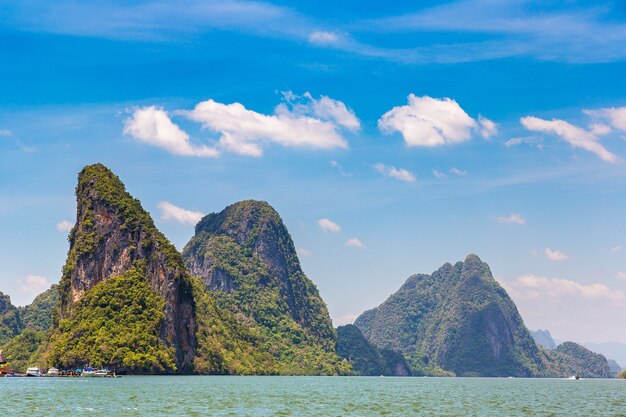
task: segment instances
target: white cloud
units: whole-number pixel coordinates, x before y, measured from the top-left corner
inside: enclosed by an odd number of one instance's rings
[[[443,145],[460,143],[471,139],[472,132],[476,130],[481,131],[487,135],[495,133],[495,124],[491,127],[491,121],[483,118],[483,124],[478,123],[463,110],[456,101],[448,98],[438,99],[427,96],[419,97],[409,94],[407,105],[394,107],[379,119],[378,126],[384,133],[401,132],[407,146],[422,146],[431,147]]]
[[[553,334],[557,334],[563,340],[579,340],[583,339],[598,341],[615,340],[615,334],[622,341],[626,342],[625,338],[620,336],[626,316],[626,295],[622,292],[601,283],[582,284],[571,280],[558,278],[549,278],[532,275],[527,275],[510,282],[499,280],[502,285],[513,299],[521,314],[526,325],[531,328],[549,328]]]
[[[481,135],[484,139],[488,139],[496,134],[497,134],[497,124],[492,121],[486,118],[479,114],[478,119],[479,131]]]
[[[496,218],[499,223],[506,224],[518,224],[522,225],[526,223],[526,220],[521,216],[517,214],[512,213],[508,216],[500,216],[496,217]]]
[[[544,254],[546,258],[552,261],[564,261],[569,259],[569,257],[567,254],[557,250],[553,250],[549,248],[545,248],[544,250]]]
[[[447,176],[444,172],[438,169],[434,169],[432,170],[433,176],[435,176],[437,178],[446,178]]]
[[[617,272],[616,275],[617,278],[621,280],[625,280],[626,282],[626,272]]]
[[[356,116],[353,110],[349,109],[343,102],[322,95],[319,100],[314,98],[309,92],[305,92],[302,96],[295,95],[292,91],[282,92],[285,100],[291,108],[286,112],[295,115],[306,116],[308,115],[317,117],[323,120],[333,121],[338,125],[352,131],[358,131],[361,127],[360,121]],[[286,110],[284,105],[277,107],[281,114]]]
[[[198,104],[190,111],[177,111],[178,114],[200,123],[205,128],[221,135],[218,146],[222,149],[249,156],[262,156],[264,144],[272,143],[284,146],[320,149],[347,148],[347,141],[339,132],[341,128],[355,131],[360,125],[353,112],[346,107],[342,102],[325,97],[315,101],[310,95],[303,96],[308,102],[304,104],[291,102],[290,99],[299,97],[292,94],[286,94],[287,102],[276,107],[274,115],[266,115],[248,109],[241,103],[223,104],[210,99]]]
[[[521,124],[527,129],[531,131],[555,134],[567,142],[574,147],[580,148],[593,153],[605,161],[613,163],[617,162],[617,156],[606,149],[599,141],[598,136],[591,132],[580,127],[571,124],[565,121],[557,119],[548,120],[542,119],[532,116],[527,116],[520,119]]]
[[[599,123],[593,123],[588,126],[588,130],[593,134],[597,136],[601,136],[606,135],[612,132],[612,131],[611,127],[605,124]]]
[[[345,246],[347,247],[358,248],[365,248],[365,246],[358,238],[354,237],[355,238],[350,238],[345,242]]]
[[[327,31],[312,31],[308,37],[308,41],[314,44],[323,45],[335,44],[341,39],[336,33]]]
[[[307,257],[312,256],[312,252],[304,248],[300,247],[301,248],[297,248],[297,252],[302,256],[306,256]]]
[[[512,138],[504,142],[505,147],[510,148],[522,144],[526,144],[530,146],[534,146],[540,149],[543,149],[543,139],[539,137],[531,136],[525,137],[518,137]]]
[[[23,294],[30,295],[37,295],[46,290],[52,285],[46,278],[40,276],[34,275],[28,275],[20,280],[20,285],[19,289]]]
[[[344,315],[337,318],[333,318],[333,324],[336,326],[340,326],[344,325],[351,324],[355,321],[358,316],[354,314],[350,313]]]
[[[66,220],[64,220],[56,224],[56,230],[59,232],[70,232],[74,225],[75,224],[71,222]]]
[[[13,136],[13,132],[11,130],[7,129],[0,129],[0,137],[9,137]]]
[[[618,245],[619,246],[613,246],[610,250],[611,253],[616,253],[622,251],[623,248],[622,247]]]
[[[174,205],[167,201],[162,201],[158,204],[158,208],[161,209],[161,219],[164,221],[168,221],[172,220],[185,225],[190,225],[192,226],[196,224],[204,217],[204,213],[193,211],[187,210],[180,207]]]
[[[592,110],[583,110],[584,113],[597,118],[607,121],[612,127],[618,130],[626,131],[626,106],[622,107],[603,108]]]
[[[454,167],[449,170],[449,172],[452,174],[459,176],[465,176],[467,175],[467,171],[465,171],[455,167]]]
[[[141,142],[149,144],[166,150],[174,154],[186,156],[209,157],[216,157],[220,154],[216,149],[203,145],[194,145],[190,143],[189,135],[173,122],[165,111],[155,106],[149,106],[136,109],[131,116],[125,122],[124,133],[129,135]]]
[[[323,219],[318,220],[318,224],[321,229],[325,231],[333,233],[337,233],[341,231],[341,227],[337,224],[330,220],[326,218],[321,218]]]
[[[514,293],[516,297],[528,299],[533,299],[545,297],[554,298],[562,298],[566,299],[573,296],[590,299],[599,299],[617,302],[626,301],[626,295],[620,291],[612,289],[603,284],[595,283],[588,285],[583,285],[577,282],[565,279],[555,278],[548,278],[531,275],[525,275],[512,282],[505,283],[505,288]]]
[[[374,169],[384,175],[398,180],[412,183],[416,181],[416,178],[414,174],[406,169],[400,168],[399,169],[393,166],[387,166],[381,163],[374,164]]]

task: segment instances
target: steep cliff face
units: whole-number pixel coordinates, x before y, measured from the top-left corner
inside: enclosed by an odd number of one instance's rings
[[[315,286],[303,273],[291,238],[278,213],[268,203],[248,200],[233,204],[219,213],[209,214],[197,224],[195,235],[183,250],[183,257],[190,271],[201,278],[217,300],[220,306],[233,312],[244,322],[248,321],[259,325],[265,338],[272,341],[268,347],[278,360],[279,373],[334,373],[341,372],[342,367],[335,353],[335,333],[326,308]]]
[[[401,288],[380,306],[364,313],[354,323],[375,346],[402,351],[407,356],[416,373],[494,376],[529,376],[538,375],[543,365],[541,354],[525,326],[514,304],[506,292],[493,278],[488,266],[475,255],[469,255],[465,260],[454,265],[446,264],[431,275],[415,275],[409,278]]]
[[[73,319],[72,314],[80,302],[91,289],[112,277],[121,276],[129,270],[140,271],[140,278],[163,300],[163,317],[157,329],[158,341],[167,349],[173,349],[174,361],[179,372],[187,372],[191,370],[196,347],[194,305],[192,281],[179,253],[156,228],[150,216],[132,196],[126,192],[124,185],[109,169],[100,164],[85,167],[81,172],[76,189],[77,205],[77,222],[70,234],[70,247],[59,289],[60,303],[56,326],[57,334],[63,327],[63,321]]]
[[[377,348],[367,341],[359,329],[353,325],[345,325],[337,328],[337,352],[339,356],[349,361],[352,366],[355,375],[372,376],[411,376],[411,370],[409,365],[403,355],[399,352],[386,349]]]
[[[556,349],[557,345],[553,338],[552,339],[551,333],[547,330],[542,330],[540,329],[535,331],[530,331],[531,335],[537,344],[542,347],[549,350]]]

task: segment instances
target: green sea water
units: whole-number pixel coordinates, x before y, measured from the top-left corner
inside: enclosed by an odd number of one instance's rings
[[[94,416],[491,416],[626,416],[626,380],[499,379],[479,378],[393,378],[363,377],[231,377],[209,376],[126,376],[117,379],[77,378],[0,378],[0,415],[49,416],[89,415]]]

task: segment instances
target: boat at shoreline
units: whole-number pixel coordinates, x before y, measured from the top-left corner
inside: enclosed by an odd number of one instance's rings
[[[29,367],[28,369],[27,367],[26,376],[29,377],[39,377],[41,376],[41,372],[39,368],[35,367]]]

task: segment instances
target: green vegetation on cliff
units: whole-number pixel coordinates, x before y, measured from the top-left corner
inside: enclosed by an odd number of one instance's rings
[[[545,376],[549,376],[560,377],[576,375],[585,378],[612,378],[615,376],[609,367],[607,360],[603,355],[595,353],[580,345],[573,342],[563,342],[555,350],[545,350],[546,360],[546,369],[544,372]]]
[[[0,346],[19,334],[21,331],[23,326],[21,320],[18,309],[12,304],[9,296],[0,292]]]
[[[337,352],[339,356],[348,360],[351,365],[355,375],[374,376],[411,376],[411,371],[409,365],[404,357],[401,353],[386,349],[381,349],[377,348],[367,341],[359,329],[353,325],[345,325],[337,328]]]
[[[61,320],[50,341],[49,361],[58,367],[69,368],[81,367],[86,364],[129,372],[167,372],[176,370],[174,349],[164,345],[158,336],[165,317],[163,313],[165,300],[154,292],[147,284],[142,265],[96,284],[75,306],[70,316]]]
[[[19,307],[20,314],[24,327],[40,332],[47,332],[51,328],[53,316],[59,300],[58,285],[54,284],[50,288],[36,297],[31,304],[24,307]]]
[[[220,307],[232,312],[240,322],[257,329],[259,346],[274,357],[274,371],[283,374],[336,374],[349,372],[349,366],[335,354],[335,333],[326,308],[315,286],[302,272],[292,240],[278,213],[265,202],[243,201],[230,206],[220,213],[209,214],[196,225],[196,234],[186,246],[183,252],[186,264],[193,273],[201,277]]]
[[[399,290],[378,307],[362,314],[355,322],[369,341],[379,347],[401,351],[408,359],[415,374],[440,375],[454,374],[460,376],[529,376],[538,375],[542,366],[541,355],[508,294],[493,278],[488,266],[475,255],[469,255],[465,260],[454,265],[446,264],[431,275],[412,275]]]

